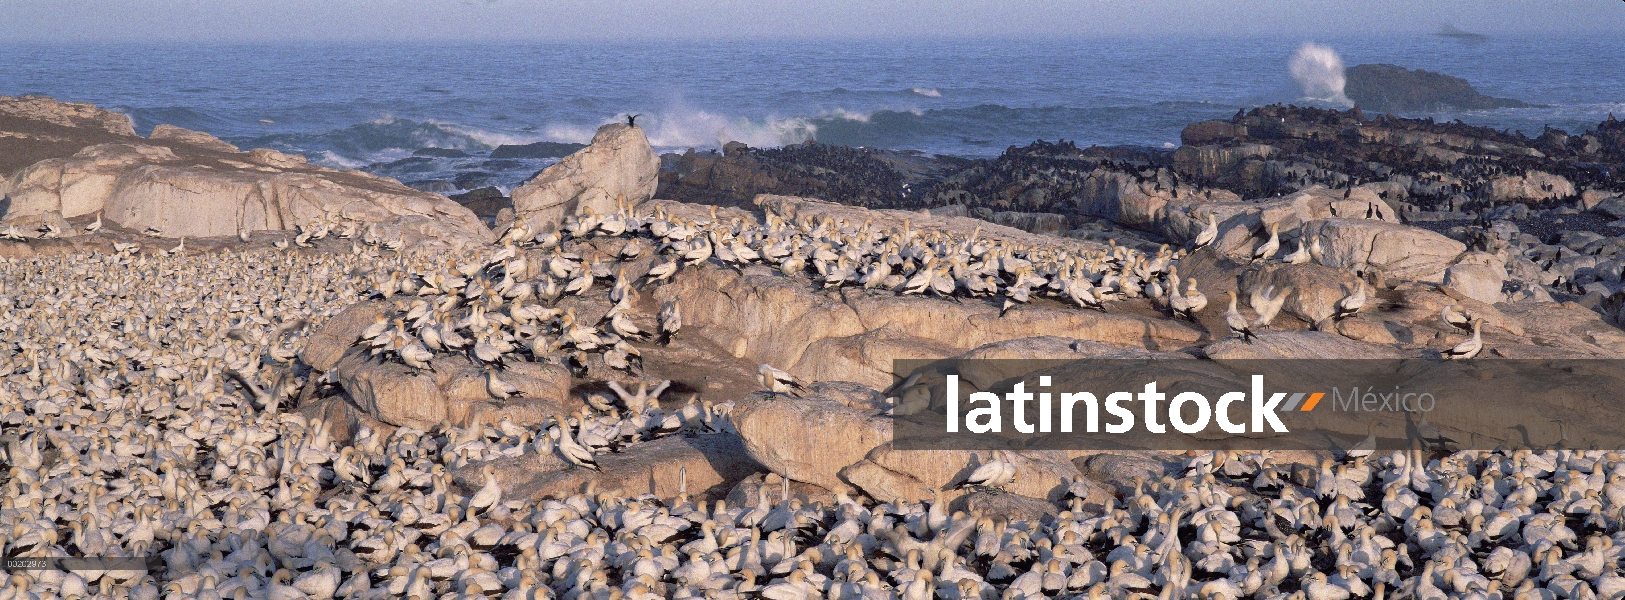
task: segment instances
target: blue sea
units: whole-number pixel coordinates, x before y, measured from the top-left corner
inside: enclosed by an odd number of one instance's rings
[[[807,141],[983,158],[1041,138],[1089,144],[1173,147],[1186,123],[1230,116],[1242,108],[1276,102],[1315,103],[1304,95],[1313,85],[1290,75],[1288,65],[1308,41],[1328,47],[1343,64],[1390,63],[1464,77],[1483,93],[1547,106],[1429,115],[1537,135],[1545,125],[1583,132],[1613,112],[1625,116],[1625,37],[1411,37],[1295,38],[964,40],[687,41],[650,43],[133,45],[129,44],[0,45],[0,95],[41,94],[95,104],[129,114],[142,134],[160,122],[206,131],[242,146],[298,152],[328,166],[367,169],[442,193],[491,183],[510,189],[549,160],[489,160],[486,155],[498,145],[540,141],[587,142],[597,126],[635,113],[659,151],[713,148],[733,139],[761,148]],[[422,148],[458,149],[468,156],[405,159]]]

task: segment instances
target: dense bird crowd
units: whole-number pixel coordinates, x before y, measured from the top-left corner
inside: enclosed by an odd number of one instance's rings
[[[771,214],[759,225],[737,217],[686,220],[658,209],[642,216],[623,210],[601,216],[590,211],[566,219],[561,231],[533,235],[522,221],[504,234],[494,255],[485,260],[439,265],[390,267],[372,295],[393,300],[394,313],[382,315],[361,337],[376,353],[424,370],[438,353],[466,354],[481,365],[497,365],[506,360],[547,361],[571,367],[578,375],[594,354],[608,365],[635,376],[640,369],[637,343],[656,335],[667,340],[681,329],[681,300],[670,302],[652,324],[637,312],[632,300],[639,290],[671,280],[683,268],[708,262],[739,270],[757,264],[827,289],[846,286],[959,299],[985,298],[1001,302],[1003,312],[1042,296],[1102,311],[1110,300],[1151,295],[1159,296],[1181,253],[1165,247],[1154,256],[1115,244],[1098,251],[1071,251],[1058,247],[1033,247],[972,235],[960,238],[940,230],[915,230],[906,222],[899,227],[808,218],[785,220]],[[559,298],[588,293],[608,281],[611,307],[596,323],[584,322],[573,307],[559,307]],[[610,253],[586,242],[619,239]],[[493,390],[504,387],[492,374]],[[637,263],[648,252],[655,257]]]
[[[1060,515],[1035,521],[951,511],[942,499],[920,503],[841,497],[823,503],[760,492],[753,507],[590,491],[563,499],[505,498],[488,460],[531,453],[559,455],[575,468],[596,469],[595,455],[660,435],[728,435],[727,406],[660,407],[663,385],[591,400],[584,410],[529,427],[503,422],[379,432],[364,428],[348,445],[335,442],[331,424],[288,410],[299,391],[328,381],[297,359],[310,328],[363,297],[381,298],[395,308],[355,340],[376,355],[417,367],[440,353],[462,354],[490,368],[511,360],[557,361],[577,368],[590,357],[636,377],[638,346],[681,335],[680,301],[665,305],[650,325],[629,298],[702,262],[740,269],[761,265],[819,287],[854,286],[1015,306],[1041,295],[1088,309],[1133,296],[1166,297],[1188,316],[1207,306],[1194,281],[1177,282],[1178,250],[1149,254],[1114,245],[1095,251],[1022,245],[988,237],[815,218],[699,219],[624,211],[568,217],[560,232],[534,234],[521,224],[507,231],[492,255],[449,256],[403,250],[347,224],[311,224],[294,241],[299,247],[201,253],[178,245],[159,251],[75,252],[0,261],[0,438],[7,470],[0,477],[0,550],[7,556],[160,556],[164,570],[13,571],[0,598],[62,597],[201,598],[455,597],[460,598],[979,598],[1040,596],[1258,598],[1435,597],[1506,592],[1516,597],[1620,597],[1618,525],[1625,500],[1625,463],[1614,453],[1562,449],[1351,457],[1304,475],[1260,453],[1199,455],[1102,508],[1071,497]],[[584,323],[557,299],[601,292],[614,307],[597,323]],[[763,386],[798,394],[801,382],[764,364]],[[452,470],[480,468],[479,489],[455,486]],[[995,490],[1010,478],[1003,468],[965,482]],[[493,398],[512,393],[491,368],[488,377]],[[1261,291],[1265,307],[1291,292]],[[582,251],[613,239],[615,252]]]

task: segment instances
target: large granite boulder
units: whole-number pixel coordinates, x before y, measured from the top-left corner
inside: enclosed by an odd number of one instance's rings
[[[442,356],[435,359],[428,370],[420,370],[398,363],[378,360],[359,348],[353,348],[332,366],[338,382],[355,404],[373,418],[392,425],[428,429],[437,425],[466,426],[476,420],[491,423],[506,419],[517,425],[532,425],[544,422],[559,412],[573,411],[581,406],[581,400],[569,394],[571,380],[568,371],[557,365],[513,362],[503,367],[497,376],[520,389],[517,396],[502,399],[492,398],[486,388],[486,373],[463,356]]]
[[[1268,144],[1252,143],[1227,146],[1214,143],[1231,141],[1236,138],[1245,139],[1247,127],[1223,121],[1204,121],[1189,125],[1182,133],[1185,143],[1172,154],[1176,166],[1185,172],[1212,179],[1227,173],[1249,160],[1267,160],[1278,153],[1279,149]]]
[[[891,439],[891,420],[877,415],[879,411],[856,408],[833,398],[816,395],[801,397],[759,392],[737,401],[729,413],[729,418],[744,441],[744,448],[750,458],[783,477],[833,490],[848,488],[839,476],[840,470],[862,459],[875,447]]]
[[[386,302],[368,300],[351,305],[321,324],[306,339],[305,345],[299,352],[300,360],[319,371],[331,371],[357,341],[362,334],[378,317],[388,314],[391,309]]]
[[[1200,340],[1202,332],[1183,323],[1125,313],[1106,313],[1052,305],[1019,307],[1000,317],[998,305],[976,301],[956,302],[870,290],[847,289],[836,295],[813,291],[807,281],[787,277],[759,266],[738,272],[709,265],[681,272],[676,281],[653,292],[659,302],[682,298],[685,328],[694,327],[695,334],[756,363],[769,363],[808,380],[847,380],[881,388],[891,384],[893,359],[943,359],[992,342],[1056,334],[1104,343],[1127,349],[1179,348]]]
[[[516,215],[538,231],[556,229],[565,214],[579,214],[590,210],[598,214],[614,213],[620,203],[634,207],[652,198],[658,185],[660,159],[650,146],[643,129],[620,123],[612,123],[600,127],[589,146],[562,159],[513,191],[512,197]]]
[[[506,419],[518,424],[539,424],[560,411],[574,411],[582,401],[570,394],[571,376],[566,367],[550,364],[512,361],[503,366],[497,376],[520,390],[517,396],[500,400],[489,396],[486,372],[462,354],[443,354],[435,357],[426,371],[374,358],[365,345],[357,344],[360,334],[378,318],[392,310],[386,301],[369,300],[354,304],[324,322],[311,332],[299,354],[300,360],[319,372],[332,372],[353,403],[372,418],[391,425],[427,429],[440,424],[464,426],[478,418],[488,423]]]
[[[1218,236],[1212,246],[1227,256],[1242,261],[1250,261],[1254,250],[1267,239],[1270,227],[1277,228],[1280,241],[1278,256],[1283,256],[1293,251],[1302,237],[1304,225],[1317,219],[1338,218],[1397,223],[1397,213],[1371,189],[1363,187],[1342,191],[1316,186],[1277,199],[1255,202],[1202,202],[1188,205],[1185,210],[1170,212],[1165,230],[1173,238],[1183,240],[1194,239],[1208,224],[1208,214],[1212,213],[1218,225]]]
[[[1504,282],[1509,278],[1504,260],[1495,255],[1481,252],[1465,253],[1456,264],[1449,267],[1446,271],[1443,284],[1458,292],[1486,304],[1495,304],[1505,299],[1502,290]]]
[[[1577,193],[1575,186],[1566,177],[1540,171],[1530,171],[1524,174],[1507,175],[1487,181],[1486,190],[1488,199],[1497,202],[1510,202],[1534,200],[1547,200],[1574,197]]]
[[[169,237],[231,236],[243,231],[284,230],[349,220],[375,225],[381,238],[414,244],[425,241],[457,247],[491,242],[493,236],[471,211],[442,196],[414,190],[394,180],[356,171],[344,171],[308,164],[302,157],[260,148],[246,153],[208,134],[165,125],[157,126],[148,139],[137,136],[124,116],[83,105],[60,103],[45,98],[0,98],[0,166],[10,201],[3,216],[7,221],[55,212],[66,219],[101,212],[106,220],[133,230],[155,229]]]
[[[1363,270],[1374,268],[1386,276],[1408,280],[1442,283],[1446,269],[1467,250],[1464,244],[1432,231],[1395,223],[1363,219],[1328,218],[1310,222],[1304,225],[1304,235],[1319,237],[1323,253],[1322,264],[1336,268]]]
[[[397,426],[409,426],[426,430],[447,422],[447,405],[431,373],[422,372],[402,364],[385,362],[370,359],[363,353],[352,353],[341,359],[336,367],[340,384],[359,407],[378,420]]]
[[[106,207],[124,173],[151,164],[178,161],[179,157],[168,147],[134,143],[111,143],[86,147],[66,159],[47,159],[20,170],[10,177],[11,207],[5,216],[10,220],[30,215],[54,212],[70,217],[93,213]],[[119,223],[118,217],[109,215],[109,219]]]
[[[1289,288],[1293,291],[1281,307],[1283,313],[1297,317],[1310,324],[1320,323],[1335,314],[1336,303],[1354,291],[1362,282],[1350,272],[1313,263],[1293,264],[1275,262],[1264,265],[1261,269],[1246,271],[1243,275],[1242,299],[1250,299],[1254,291],[1278,294]]]
[[[1200,288],[1209,298],[1209,308],[1201,314],[1214,320],[1208,326],[1210,331],[1225,331],[1223,321],[1225,293],[1234,290],[1238,295],[1238,307],[1247,317],[1255,316],[1247,308],[1254,293],[1278,294],[1291,287],[1292,293],[1285,301],[1273,325],[1280,328],[1290,315],[1312,325],[1320,323],[1335,312],[1335,304],[1354,290],[1361,280],[1351,272],[1315,263],[1290,264],[1278,261],[1253,263],[1228,257],[1209,247],[1196,250],[1178,264],[1180,278],[1199,280]]]
[[[1118,224],[1150,231],[1157,231],[1170,213],[1200,202],[1215,201],[1238,201],[1239,197],[1227,191],[1214,189],[1204,190],[1185,183],[1176,184],[1173,180],[1142,181],[1133,175],[1125,172],[1097,169],[1084,183],[1083,189],[1078,190],[1076,200],[1087,214],[1107,218]]]

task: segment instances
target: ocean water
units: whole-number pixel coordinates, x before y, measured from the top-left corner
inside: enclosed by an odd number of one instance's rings
[[[1186,123],[1231,116],[1240,108],[1275,102],[1335,103],[1336,66],[1380,62],[1433,70],[1465,78],[1483,93],[1549,106],[1430,115],[1536,135],[1545,124],[1575,132],[1592,127],[1611,112],[1625,116],[1625,37],[1618,37],[1495,37],[1472,40],[1429,35],[1316,39],[1283,38],[1002,40],[796,41],[521,44],[0,45],[0,95],[39,94],[96,104],[129,114],[142,134],[161,122],[206,131],[243,146],[298,152],[328,166],[370,169],[439,192],[491,184],[511,188],[550,160],[487,160],[496,145],[540,141],[587,142],[597,126],[635,113],[659,151],[714,148],[732,139],[761,147],[816,141],[983,158],[1038,139],[1172,148]],[[469,156],[405,159],[421,148],[463,149]]]

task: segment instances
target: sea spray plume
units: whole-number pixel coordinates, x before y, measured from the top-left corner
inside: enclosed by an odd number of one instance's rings
[[[1343,63],[1339,55],[1331,47],[1310,43],[1303,43],[1289,61],[1289,72],[1298,85],[1304,99],[1332,103],[1351,107],[1354,103],[1344,93],[1346,81]]]

